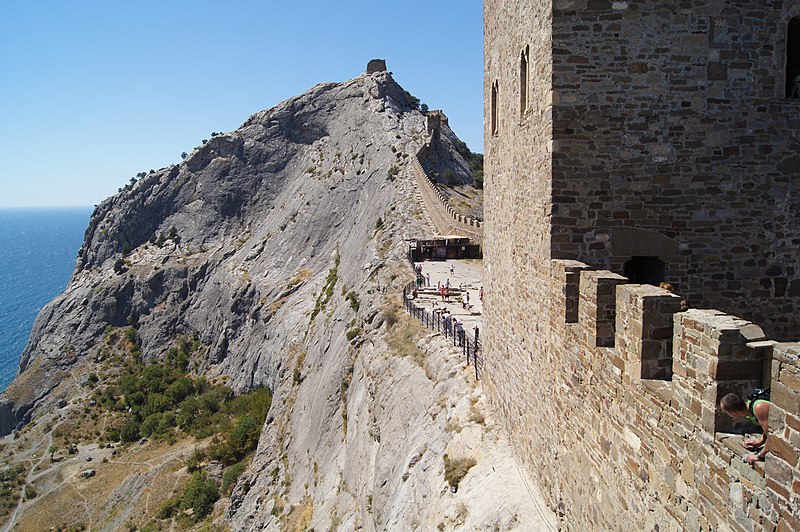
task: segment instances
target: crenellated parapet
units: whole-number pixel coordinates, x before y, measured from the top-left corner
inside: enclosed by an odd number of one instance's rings
[[[424,146],[417,155],[413,155],[412,166],[416,182],[424,202],[425,207],[432,220],[437,231],[442,235],[456,235],[468,237],[475,243],[482,244],[483,236],[482,222],[473,218],[457,213],[449,204],[444,196],[425,171],[420,160],[428,150],[428,146]]]
[[[779,525],[790,531],[800,527],[800,344],[771,342],[757,324],[715,310],[694,308],[681,312],[681,297],[656,286],[629,283],[625,277],[571,260],[551,260],[549,269],[550,317],[547,341],[555,349],[542,352],[541,358],[495,359],[487,355],[486,377],[490,391],[507,395],[511,389],[517,403],[502,403],[507,411],[519,407],[519,427],[514,437],[554,502],[571,501],[567,512],[578,524],[590,524],[603,528],[618,528],[622,524],[650,529],[656,525],[695,529],[772,530]],[[773,389],[767,459],[752,467],[743,462],[742,433],[757,430],[743,419],[734,421],[718,409],[720,399],[727,393],[745,394],[758,386]],[[520,376],[533,371],[544,390],[549,415],[527,415],[541,408],[543,392],[503,380],[501,365]],[[542,458],[537,448],[557,449],[558,463]],[[599,499],[592,498],[592,485],[603,494]],[[593,511],[599,505],[605,512]]]

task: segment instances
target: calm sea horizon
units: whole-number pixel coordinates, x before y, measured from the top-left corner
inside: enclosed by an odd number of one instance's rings
[[[0,390],[4,390],[15,376],[21,354],[25,347],[35,319],[40,310],[64,290],[72,274],[78,250],[82,244],[85,231],[93,208],[87,207],[30,207],[0,208]]]

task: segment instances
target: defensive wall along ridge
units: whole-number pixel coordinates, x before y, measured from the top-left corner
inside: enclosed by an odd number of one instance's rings
[[[428,142],[418,153],[413,156],[412,165],[416,183],[424,202],[424,206],[431,218],[437,231],[442,235],[456,235],[468,237],[477,244],[482,245],[483,226],[481,221],[457,213],[448,203],[444,196],[425,171],[421,163],[426,157],[430,149],[430,143],[435,141],[436,136],[433,132]]]
[[[548,324],[505,323],[506,335],[487,344],[485,380],[495,403],[503,412],[519,454],[538,478],[551,506],[560,512],[568,529],[692,530],[800,530],[800,343],[777,343],[765,338],[760,326],[716,310],[691,309],[681,313],[679,296],[651,285],[628,284],[626,277],[572,260],[550,260],[548,285]],[[742,462],[741,428],[718,410],[719,398],[730,392],[742,394],[762,385],[773,389],[767,456],[753,468]],[[492,356],[492,343],[506,342],[505,356]],[[536,334],[523,334],[523,327],[536,327]]]

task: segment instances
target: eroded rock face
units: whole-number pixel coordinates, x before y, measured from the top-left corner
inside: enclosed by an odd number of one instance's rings
[[[408,238],[431,236],[415,197],[409,161],[427,141],[424,117],[411,106],[412,99],[383,71],[341,83],[320,84],[304,94],[251,117],[238,130],[214,137],[179,164],[145,176],[127,190],[97,206],[67,290],[41,311],[20,365],[20,375],[2,396],[0,426],[5,434],[40,411],[86,390],[81,384],[100,357],[96,346],[106,327],[136,324],[145,358],[159,359],[179,335],[197,336],[202,345],[196,371],[209,377],[225,376],[236,392],[267,385],[275,392],[255,455],[230,498],[221,500],[215,516],[235,530],[332,529],[396,530],[401,529],[517,529],[534,512],[507,444],[485,412],[483,394],[458,350],[402,313],[399,293],[412,276],[406,257]],[[147,477],[130,475],[108,500],[131,500],[123,513],[114,504],[86,510],[112,530],[133,516],[134,501],[157,476],[155,469]],[[444,454],[477,462],[453,495],[444,477]],[[168,450],[176,460],[193,452],[176,446]],[[17,522],[27,522],[24,508]]]
[[[238,130],[216,136],[190,153],[183,163],[149,174],[119,194],[102,202],[93,212],[69,287],[39,314],[20,363],[20,376],[3,396],[0,427],[8,434],[65,374],[76,360],[89,352],[107,327],[137,323],[145,357],[155,358],[164,353],[178,333],[197,336],[208,349],[199,369],[210,375],[227,374],[236,391],[263,385],[275,386],[288,346],[300,342],[307,331],[316,296],[338,252],[340,259],[340,282],[354,288],[363,282],[362,264],[379,262],[373,236],[377,219],[395,216],[389,208],[404,202],[409,184],[388,178],[390,167],[404,168],[409,156],[424,142],[422,115],[411,107],[407,93],[385,72],[338,83],[321,83],[302,95],[251,116]]]

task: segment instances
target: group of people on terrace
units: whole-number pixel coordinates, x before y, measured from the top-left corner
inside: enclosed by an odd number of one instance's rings
[[[480,317],[483,298],[483,287],[476,289],[481,281],[480,266],[472,263],[447,260],[431,262],[415,263],[416,283],[410,295],[417,306],[426,307],[433,321],[446,336],[454,338],[456,345],[462,346],[468,345],[471,350],[476,349],[480,326]]]

